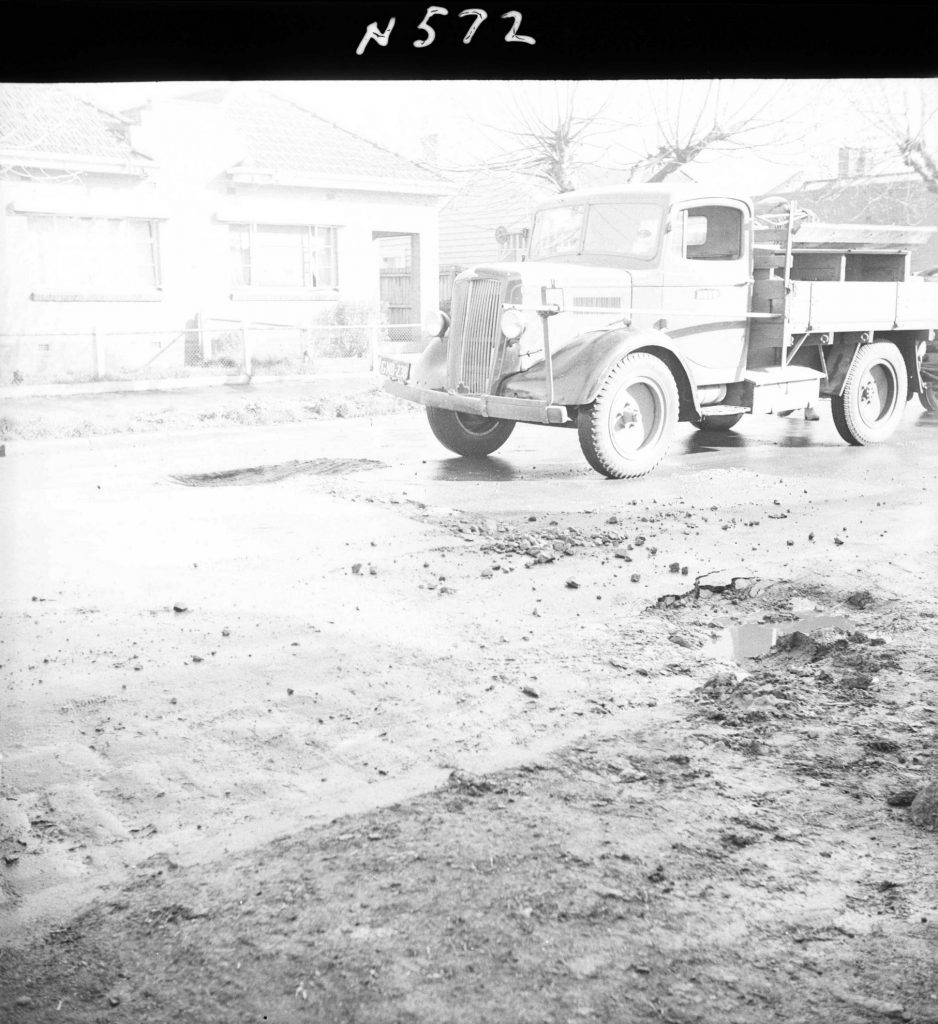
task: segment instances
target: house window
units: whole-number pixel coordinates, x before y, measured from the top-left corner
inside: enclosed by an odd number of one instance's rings
[[[29,215],[29,232],[33,242],[38,279],[37,290],[66,293],[132,294],[156,288],[160,285],[158,223],[150,220],[101,218],[49,215]]]
[[[687,210],[684,223],[683,245],[685,258],[697,260],[734,260],[742,257],[743,215],[741,210],[733,207],[707,206]]]
[[[337,287],[336,227],[308,226],[286,226],[237,224],[230,226],[230,244],[234,285],[247,287],[332,288]]]

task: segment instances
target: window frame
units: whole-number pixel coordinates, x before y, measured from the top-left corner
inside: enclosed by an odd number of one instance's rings
[[[680,210],[680,256],[683,261],[695,263],[735,263],[747,257],[746,241],[746,212],[742,207],[732,203],[708,201],[684,207]],[[710,231],[710,219],[708,214],[703,212],[712,210],[731,211],[738,219],[737,252],[733,255],[689,255],[687,237],[689,219],[705,217],[707,221],[707,235]],[[703,241],[692,248],[699,248],[706,244],[707,237]]]
[[[116,216],[30,211],[26,216],[32,263],[29,271],[34,277],[33,299],[138,300],[159,298],[163,283],[159,218],[140,216]],[[119,287],[113,287],[114,268],[127,266],[129,256],[138,280],[122,283]],[[147,225],[146,244],[132,233],[131,225]],[[115,235],[119,237],[119,245],[109,244]]]
[[[303,224],[266,223],[262,221],[237,221],[228,223],[228,228],[231,286],[235,291],[256,294],[263,292],[287,292],[293,294],[335,293],[339,290],[338,225],[313,223]],[[301,239],[298,253],[302,283],[256,283],[259,250],[257,241],[259,230],[272,233],[279,231],[293,234]],[[323,237],[327,240],[322,248],[329,252],[328,272],[331,279],[329,283],[319,283],[322,272],[315,259],[316,241]]]

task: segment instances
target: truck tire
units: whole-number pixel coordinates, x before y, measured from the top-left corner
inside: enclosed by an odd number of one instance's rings
[[[511,434],[515,426],[515,421],[490,418],[433,407],[427,407],[427,415],[430,427],[434,435],[446,448],[462,456],[484,456],[492,453],[502,446]]]
[[[579,407],[578,430],[581,448],[591,467],[607,477],[615,479],[634,479],[646,475],[662,460],[668,449],[678,418],[679,400],[676,382],[666,364],[652,354],[639,352],[626,355],[611,370],[601,384],[598,394],[592,404]]]
[[[739,423],[744,414],[740,413],[737,414],[715,415],[710,416],[703,415],[698,419],[694,421],[694,426],[701,430],[712,431],[727,431]]]
[[[923,407],[928,411],[932,413],[938,413],[938,385],[926,385],[923,390],[919,392],[919,399]]]
[[[892,434],[902,417],[907,399],[907,372],[904,360],[898,348],[892,342],[875,342],[861,347],[847,375],[841,394],[832,396],[831,407],[835,427],[842,438],[850,444],[860,446],[882,442]]]

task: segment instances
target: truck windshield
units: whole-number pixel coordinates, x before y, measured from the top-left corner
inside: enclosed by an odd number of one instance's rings
[[[573,254],[579,252],[586,206],[564,206],[538,212],[535,217],[530,248],[530,259],[543,259],[562,254]]]
[[[628,256],[634,259],[651,260],[658,254],[663,212],[661,207],[646,203],[604,202],[587,205],[559,207],[538,212],[535,217],[529,256],[533,260],[542,260],[561,255],[584,254]]]

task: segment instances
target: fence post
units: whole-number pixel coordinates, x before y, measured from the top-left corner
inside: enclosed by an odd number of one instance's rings
[[[196,313],[197,335],[201,357],[203,361],[209,361],[212,357],[210,340],[207,332],[205,328],[205,318],[203,313],[200,311]]]
[[[94,350],[94,375],[96,380],[102,379],[106,371],[106,355],[103,335],[99,330],[96,324],[92,329],[93,344]]]
[[[243,320],[241,323],[243,346],[243,372],[249,379],[253,374],[252,366],[253,360],[252,341],[249,331],[249,321]]]
[[[370,336],[369,340],[370,354],[370,371],[377,374],[378,366],[378,351],[379,329],[379,316],[375,314],[370,325]]]

